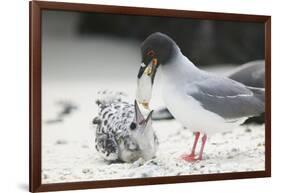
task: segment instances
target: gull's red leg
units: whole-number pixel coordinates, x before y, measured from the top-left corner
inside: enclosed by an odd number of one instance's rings
[[[202,138],[202,143],[199,155],[198,160],[202,160],[203,154],[204,149],[206,141],[207,141],[207,136],[205,133],[204,136]]]
[[[186,161],[194,161],[195,159],[195,152],[198,141],[200,134],[200,132],[195,132],[195,137],[191,153],[189,154],[185,154],[181,156],[182,159]]]

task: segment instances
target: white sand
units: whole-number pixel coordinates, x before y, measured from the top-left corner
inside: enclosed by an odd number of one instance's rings
[[[98,155],[94,147],[94,142],[95,128],[91,125],[91,121],[97,112],[97,108],[94,102],[97,91],[101,88],[117,88],[121,84],[124,91],[130,94],[130,100],[133,100],[135,90],[135,86],[134,82],[127,83],[126,81],[122,83],[118,82],[103,85],[96,83],[88,83],[86,84],[82,82],[68,83],[59,82],[44,84],[43,89],[43,112],[42,135],[43,139],[42,150],[42,183],[52,183],[82,181],[128,178],[200,174],[231,172],[251,171],[264,170],[264,125],[258,126],[237,127],[233,132],[216,134],[208,139],[205,150],[204,160],[192,163],[188,163],[179,159],[180,155],[190,151],[194,137],[190,131],[181,127],[181,125],[174,120],[170,121],[154,122],[153,124],[159,138],[160,144],[157,157],[149,161],[139,160],[133,163],[117,163],[111,164],[104,162],[102,158]],[[46,125],[46,121],[54,118],[57,112],[61,110],[59,106],[55,105],[55,102],[61,100],[67,100],[77,105],[78,109],[68,116],[61,122]],[[162,102],[157,87],[153,97],[155,106],[162,106]]]

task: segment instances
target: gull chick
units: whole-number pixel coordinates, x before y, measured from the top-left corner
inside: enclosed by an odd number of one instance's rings
[[[108,161],[115,161],[132,162],[142,158],[145,160],[149,160],[155,156],[158,146],[158,139],[152,127],[152,121],[151,119],[153,111],[150,111],[146,119],[144,117],[136,101],[132,104],[123,101],[115,95],[115,97],[101,97],[97,102],[99,109],[99,115],[92,121],[96,126],[95,148],[104,159]]]

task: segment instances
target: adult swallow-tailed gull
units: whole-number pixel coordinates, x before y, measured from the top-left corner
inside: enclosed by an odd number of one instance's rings
[[[217,76],[199,69],[185,56],[181,52],[177,44],[168,36],[159,32],[156,32],[147,37],[141,45],[142,64],[139,70],[138,77],[137,99],[140,103],[144,103],[147,108],[150,98],[145,98],[145,96],[151,96],[141,92],[150,92],[148,88],[152,88],[155,75],[159,67],[161,74],[163,94],[163,98],[167,107],[177,121],[195,133],[195,138],[191,153],[182,155],[182,158],[187,161],[201,160],[204,148],[208,135],[218,132],[223,132],[235,128],[242,123],[249,117],[254,115],[258,115],[264,111],[264,89],[248,87],[240,83],[225,77]],[[202,143],[198,157],[195,156],[195,150],[200,134],[203,134]],[[147,81],[147,77],[150,77],[150,81]]]
[[[124,101],[120,100],[120,98],[116,97],[118,95],[112,95],[113,97],[104,96],[97,100],[97,103],[99,107],[99,115],[93,120],[93,124],[97,125],[96,129],[96,133],[95,144],[96,149],[103,158],[108,161],[118,161],[131,162],[136,160],[140,158],[147,160],[152,158],[155,156],[158,146],[158,139],[152,127],[152,122],[151,118],[152,112],[151,110],[149,114],[146,119],[145,119],[140,110],[136,101],[135,101],[134,105]]]

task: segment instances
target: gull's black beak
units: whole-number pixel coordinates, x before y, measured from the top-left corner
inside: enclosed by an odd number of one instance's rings
[[[143,64],[142,62],[138,75],[139,80],[142,76],[144,74],[152,78],[154,78],[156,72],[157,64],[157,59],[155,58],[154,57],[148,65],[147,66],[144,62]],[[152,79],[152,83],[154,80],[155,79]]]
[[[138,73],[138,76],[137,76],[139,80],[141,78],[143,74],[147,67],[144,63],[142,63]]]

